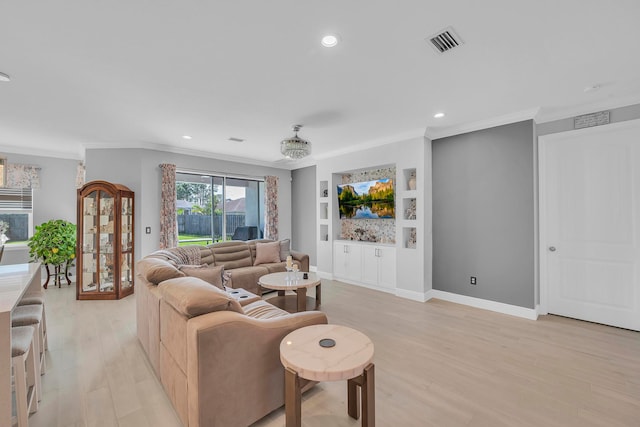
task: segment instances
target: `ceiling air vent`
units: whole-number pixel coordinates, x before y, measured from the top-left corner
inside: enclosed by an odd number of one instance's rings
[[[242,142],[245,140],[240,138],[235,137],[231,137],[227,139],[232,142]]]
[[[428,39],[431,45],[440,53],[444,53],[453,49],[463,44],[464,43],[460,37],[456,34],[452,27],[448,27],[433,36]]]

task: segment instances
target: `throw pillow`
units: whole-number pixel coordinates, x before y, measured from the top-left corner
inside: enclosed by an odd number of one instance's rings
[[[159,287],[164,300],[178,311],[188,317],[193,317],[216,311],[234,311],[240,313],[244,312],[240,304],[231,297],[225,292],[198,279],[190,277],[183,277],[165,281]]]
[[[180,270],[187,276],[193,277],[197,277],[203,280],[220,289],[224,290],[223,281],[224,266],[210,267],[206,266],[202,267],[198,266],[180,266]]]
[[[140,260],[138,266],[141,273],[149,283],[158,284],[166,280],[185,276],[185,274],[177,269],[175,265],[163,259],[157,258],[150,257]]]
[[[276,263],[280,262],[280,243],[277,241],[273,242],[265,243],[256,243],[256,258],[254,262],[254,265],[269,263]]]
[[[284,239],[279,242],[280,244],[280,261],[286,261],[287,257],[290,255],[290,239]]]

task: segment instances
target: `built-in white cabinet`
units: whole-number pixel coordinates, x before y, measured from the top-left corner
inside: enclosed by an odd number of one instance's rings
[[[363,253],[362,260],[362,282],[379,287],[394,289],[396,284],[396,252],[394,247],[382,246],[375,246],[365,245],[362,249]]]
[[[358,244],[341,242],[334,242],[334,276],[352,281],[361,281],[362,271],[362,246]]]
[[[333,274],[334,278],[338,280],[342,279],[352,283],[362,284],[373,287],[390,290],[394,290],[396,285],[396,251],[394,246],[384,245],[377,245],[372,243],[360,242],[336,241],[334,244],[334,269]]]

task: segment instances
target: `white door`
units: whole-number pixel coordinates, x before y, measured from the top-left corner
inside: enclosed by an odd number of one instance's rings
[[[541,137],[539,141],[540,187],[540,230],[541,302],[543,310],[551,313],[640,331],[640,121],[630,121]]]

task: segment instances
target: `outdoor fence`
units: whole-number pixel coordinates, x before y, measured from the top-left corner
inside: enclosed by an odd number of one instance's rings
[[[183,234],[199,236],[209,236],[222,237],[223,218],[220,214],[212,217],[207,215],[193,214],[187,214],[185,215],[177,215],[178,233]],[[226,234],[231,237],[236,227],[245,225],[245,213],[226,213]]]

